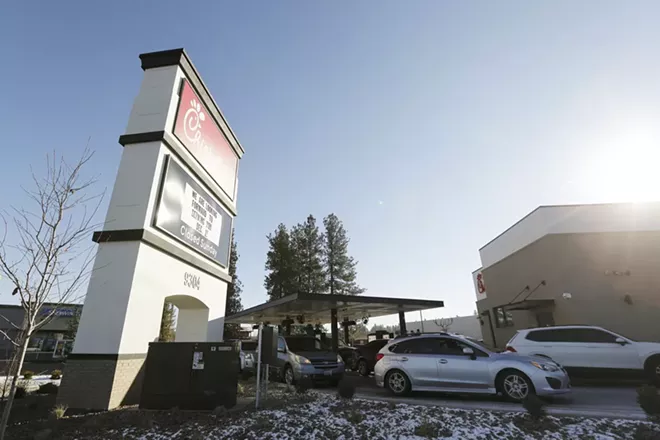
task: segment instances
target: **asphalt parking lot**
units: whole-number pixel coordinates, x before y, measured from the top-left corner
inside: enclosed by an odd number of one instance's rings
[[[602,417],[618,417],[640,419],[645,418],[645,414],[641,411],[636,401],[636,383],[621,384],[617,386],[603,386],[602,381],[591,383],[579,380],[570,395],[547,400],[547,409],[550,414]],[[431,405],[470,409],[479,409],[501,411],[522,411],[521,405],[507,402],[496,396],[470,395],[460,395],[437,393],[413,393],[409,396],[404,398],[395,398],[386,390],[377,386],[373,377],[363,377],[351,372],[346,375],[356,384],[356,395],[362,398]]]

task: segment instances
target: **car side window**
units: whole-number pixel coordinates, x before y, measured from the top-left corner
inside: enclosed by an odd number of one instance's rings
[[[584,329],[573,329],[575,336],[576,342],[591,343],[616,343],[616,336],[604,331],[597,329],[592,329],[586,328]]]
[[[576,343],[616,343],[616,336],[602,330],[590,328],[568,328],[566,329],[540,330],[533,331],[528,334],[526,339],[538,342],[553,342]]]
[[[286,344],[284,339],[282,338],[278,338],[278,351],[284,351],[286,348]]]
[[[538,330],[529,332],[526,337],[527,340],[538,342],[573,342],[570,333],[570,329],[554,329],[552,330]]]
[[[390,348],[390,352],[391,351],[398,354],[435,354],[435,347],[434,340],[430,338],[425,338],[421,339],[416,339],[404,341],[398,343],[394,346]]]

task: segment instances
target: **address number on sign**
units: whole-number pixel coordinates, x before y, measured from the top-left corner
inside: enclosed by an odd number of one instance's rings
[[[185,274],[184,272],[184,286],[187,287],[198,290],[200,289],[201,281],[200,276],[196,275],[186,272]]]

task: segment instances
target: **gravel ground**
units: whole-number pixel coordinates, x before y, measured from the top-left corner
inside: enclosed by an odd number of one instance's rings
[[[193,440],[210,439],[280,439],[374,439],[595,439],[603,439],[660,440],[660,429],[648,422],[624,420],[545,417],[541,422],[534,422],[527,415],[471,410],[462,410],[403,404],[384,403],[357,399],[344,400],[335,396],[311,391],[301,395],[278,384],[269,390],[269,397],[259,411],[254,410],[252,405],[228,412],[222,407],[212,413],[177,411],[140,411],[135,408],[127,408],[116,411],[17,425],[10,428],[10,438],[20,440],[38,437],[52,439],[129,439],[142,440],[187,439]]]

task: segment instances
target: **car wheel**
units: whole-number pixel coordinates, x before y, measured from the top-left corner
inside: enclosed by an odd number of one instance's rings
[[[535,394],[534,388],[530,380],[521,372],[514,370],[507,370],[499,374],[498,389],[506,399],[516,402],[520,402],[522,401],[531,394]]]
[[[660,356],[656,356],[649,359],[646,363],[645,367],[647,375],[652,384],[660,386]]]
[[[288,385],[292,385],[295,383],[295,379],[293,371],[291,366],[289,365],[288,364],[285,368],[284,373],[284,382]]]
[[[410,392],[411,388],[411,384],[409,379],[406,374],[399,370],[391,370],[387,375],[385,379],[385,383],[388,390],[393,394],[397,396],[401,396],[406,395]]]
[[[360,375],[365,376],[369,376],[369,369],[366,360],[362,359],[358,362],[358,368],[357,368]]]

